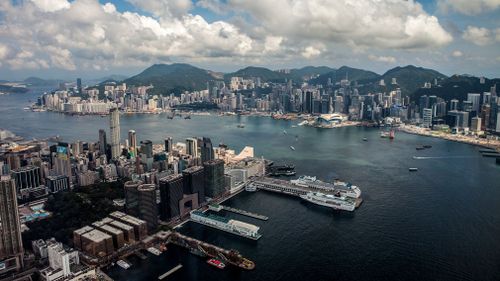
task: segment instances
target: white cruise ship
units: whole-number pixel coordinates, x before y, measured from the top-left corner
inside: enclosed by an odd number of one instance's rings
[[[309,192],[309,193],[299,196],[303,199],[310,202],[315,204],[340,210],[353,211],[355,210],[355,202],[353,199],[340,196],[325,194],[318,192]]]
[[[315,177],[309,176],[302,176],[294,180],[290,180],[290,184],[291,183],[298,186],[307,187],[320,191],[324,190],[325,191],[330,191],[339,192],[343,196],[354,198],[359,198],[361,195],[361,190],[356,186],[349,183],[344,182],[340,181],[336,181],[333,183],[324,182],[319,180]]]

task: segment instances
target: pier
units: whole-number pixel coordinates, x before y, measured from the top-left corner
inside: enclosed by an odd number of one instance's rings
[[[223,205],[209,205],[209,210],[215,211],[217,212],[221,210],[225,210],[230,212],[238,214],[257,219],[267,221],[269,218],[266,216],[254,213],[239,209]]]
[[[252,261],[243,257],[238,251],[234,250],[228,250],[181,234],[177,232],[169,232],[167,233],[160,233],[159,237],[160,236],[166,236],[168,242],[187,249],[191,252],[203,257],[216,258],[228,264],[231,264],[240,268],[247,270],[251,270],[255,268],[255,263]]]
[[[251,180],[253,181],[249,184],[253,184],[256,188],[268,191],[290,195],[299,197],[306,194],[310,192],[317,192],[318,190],[310,187],[298,186],[293,184],[288,181],[266,177],[262,177]],[[364,200],[361,198],[352,198],[355,199],[355,207],[358,208]],[[321,190],[322,193],[334,195],[336,193],[331,191]]]
[[[167,272],[159,276],[158,279],[161,280],[167,277],[183,267],[182,264],[178,264],[178,265]]]

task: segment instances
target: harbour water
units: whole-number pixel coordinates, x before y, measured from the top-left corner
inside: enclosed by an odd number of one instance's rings
[[[262,155],[279,163],[290,163],[296,166],[297,175],[313,175],[323,180],[330,180],[335,176],[359,186],[363,191],[364,204],[354,212],[338,212],[306,203],[296,198],[260,191],[253,193],[243,192],[223,204],[268,216],[269,220],[263,221],[223,211],[221,214],[260,226],[261,239],[254,241],[191,223],[184,224],[180,232],[225,248],[234,248],[257,263],[255,271],[245,272],[229,266],[221,270],[207,264],[205,260],[173,246],[160,256],[149,255],[147,260],[131,259],[132,267],[126,271],[116,266],[106,272],[117,280],[154,280],[181,262],[183,268],[170,276],[169,280],[496,280],[500,277],[500,175],[500,168],[493,159],[481,157],[478,147],[442,140],[397,132],[395,140],[381,139],[377,129],[351,127],[334,129],[319,129],[308,127],[291,127],[295,122],[273,120],[269,118],[245,117],[193,116],[191,120],[179,119],[168,120],[165,115],[121,115],[122,139],[130,128],[136,130],[139,140],[149,139],[160,143],[167,134],[179,142],[190,136],[208,136],[215,144],[222,142],[237,150],[249,145],[254,147],[256,156]],[[98,128],[108,129],[108,119],[97,116],[68,116],[51,112],[37,113],[21,111],[29,99],[35,100],[35,93],[0,96],[0,126],[26,138],[60,135],[66,141],[80,140],[95,141],[98,137]],[[425,144],[433,145],[431,149],[416,151],[414,147]],[[418,172],[408,172],[409,167],[418,167]],[[241,123],[245,123],[245,128],[236,128]]]

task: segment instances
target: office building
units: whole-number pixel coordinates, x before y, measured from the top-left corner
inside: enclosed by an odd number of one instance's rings
[[[193,138],[189,138],[187,139],[186,140],[186,154],[193,156],[191,157],[193,158],[197,158],[198,156],[198,148],[197,139]]]
[[[41,184],[41,175],[40,168],[36,166],[29,165],[11,171],[12,178],[15,180],[18,199],[25,200],[32,198],[36,198],[41,197],[47,194],[47,191],[45,186]]]
[[[58,175],[60,176],[47,176],[46,180],[46,184],[49,192],[54,193],[56,193],[60,191],[68,190],[70,187],[69,177],[62,175]]]
[[[13,271],[18,271],[22,268],[23,262],[23,247],[21,235],[21,226],[18,208],[16,190],[16,182],[8,176],[4,176],[0,178],[0,261],[0,275]]]
[[[478,117],[473,117],[471,120],[471,127],[470,129],[475,132],[479,132],[481,131],[481,127],[482,119]]]
[[[146,158],[153,158],[153,146],[152,141],[148,140],[145,140],[140,142],[141,144],[141,154]]]
[[[165,149],[164,147],[165,152],[170,153],[171,153],[173,144],[173,139],[170,137],[166,137],[164,141],[164,143]]]
[[[110,218],[116,220],[133,227],[134,231],[135,241],[140,241],[147,237],[147,225],[146,221],[137,218],[118,211],[115,211],[109,215]]]
[[[213,160],[214,158],[214,152],[211,140],[209,139],[211,138],[204,137],[202,138],[201,149],[201,157],[202,163],[207,162],[205,161]]]
[[[65,280],[72,279],[69,277],[73,277],[72,267],[75,268],[75,266],[80,264],[79,256],[78,251],[71,249],[65,249],[62,244],[52,239],[46,241],[44,246],[49,262],[49,267],[46,268],[40,271],[40,274],[43,280],[50,281],[61,280]]]
[[[220,159],[214,159],[204,163],[204,176],[205,196],[212,198],[216,198],[225,192],[224,175],[224,161]]]
[[[120,144],[120,129],[119,116],[119,112],[118,108],[114,108],[110,109],[110,123],[111,145],[111,155],[112,159],[118,159],[121,153]]]
[[[198,198],[198,204],[201,204],[205,202],[204,175],[204,168],[201,166],[194,166],[184,170],[182,173],[183,175],[183,190],[184,194],[197,194]]]
[[[138,187],[139,197],[139,218],[146,221],[149,233],[153,233],[157,230],[158,224],[158,208],[156,200],[157,196],[156,195],[156,188],[154,184],[143,184]]]
[[[54,169],[57,175],[60,175],[67,176],[71,184],[73,181],[73,177],[71,167],[71,162],[69,144],[63,142],[59,142],[56,147],[56,152],[55,156],[53,160],[54,165]]]
[[[423,127],[428,128],[430,128],[432,125],[432,118],[433,114],[432,113],[432,109],[428,108],[424,108],[423,111],[423,124],[422,122]]]
[[[125,199],[125,207],[126,213],[132,216],[139,216],[139,195],[138,188],[142,183],[142,181],[128,181],[124,183]]]
[[[449,110],[451,111],[454,110],[454,111],[458,110],[459,101],[456,99],[452,99],[450,102],[450,106]]]
[[[101,129],[99,131],[99,152],[102,154],[106,154],[107,144],[106,134],[105,130]]]
[[[179,202],[183,199],[183,179],[182,175],[178,174],[174,174],[160,179],[160,195],[161,199],[160,208],[160,218],[165,221],[168,221],[179,216],[180,214]]]
[[[132,157],[136,157],[137,155],[137,138],[135,130],[129,130],[128,134],[129,152]]]
[[[476,112],[477,115],[480,111],[481,102],[480,104],[481,95],[478,93],[468,93],[467,97],[467,101],[472,103],[472,111]]]

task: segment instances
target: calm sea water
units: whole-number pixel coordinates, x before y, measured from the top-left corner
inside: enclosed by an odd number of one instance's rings
[[[133,265],[128,271],[115,267],[109,270],[110,276],[118,280],[153,280],[179,263],[185,267],[170,276],[169,280],[438,280],[500,280],[500,169],[491,158],[482,158],[476,147],[437,139],[399,133],[394,141],[379,138],[378,130],[365,128],[346,128],[327,130],[303,127],[292,128],[295,122],[276,121],[269,118],[239,117],[193,116],[191,120],[178,119],[170,120],[164,115],[135,115],[121,117],[122,138],[130,128],[136,130],[139,140],[148,139],[159,142],[168,135],[179,141],[192,136],[209,136],[214,143],[223,142],[238,150],[247,145],[254,146],[256,155],[262,155],[277,162],[296,164],[297,175],[313,175],[328,181],[336,175],[357,185],[362,189],[364,204],[353,213],[337,212],[303,202],[295,198],[261,191],[254,193],[242,193],[224,204],[270,216],[268,221],[261,221],[228,213],[224,215],[259,225],[263,236],[259,241],[252,241],[192,223],[185,224],[180,231],[202,240],[228,248],[237,249],[245,256],[255,261],[257,266],[254,271],[245,272],[229,267],[222,271],[206,264],[204,260],[176,247],[170,247],[166,253],[158,257],[151,255],[147,260],[131,259]],[[99,128],[108,128],[108,119],[99,117],[74,117],[53,113],[35,113],[22,111],[28,100],[35,98],[33,94],[0,96],[0,128],[6,128],[24,137],[43,137],[59,135],[68,141],[78,140],[97,141]],[[416,152],[415,147],[424,144],[432,145],[431,149]],[[407,167],[419,167],[419,172],[409,173]],[[244,130],[236,128],[238,123],[246,123]],[[290,144],[296,147],[295,152],[289,149]],[[412,157],[423,156],[421,160]]]

